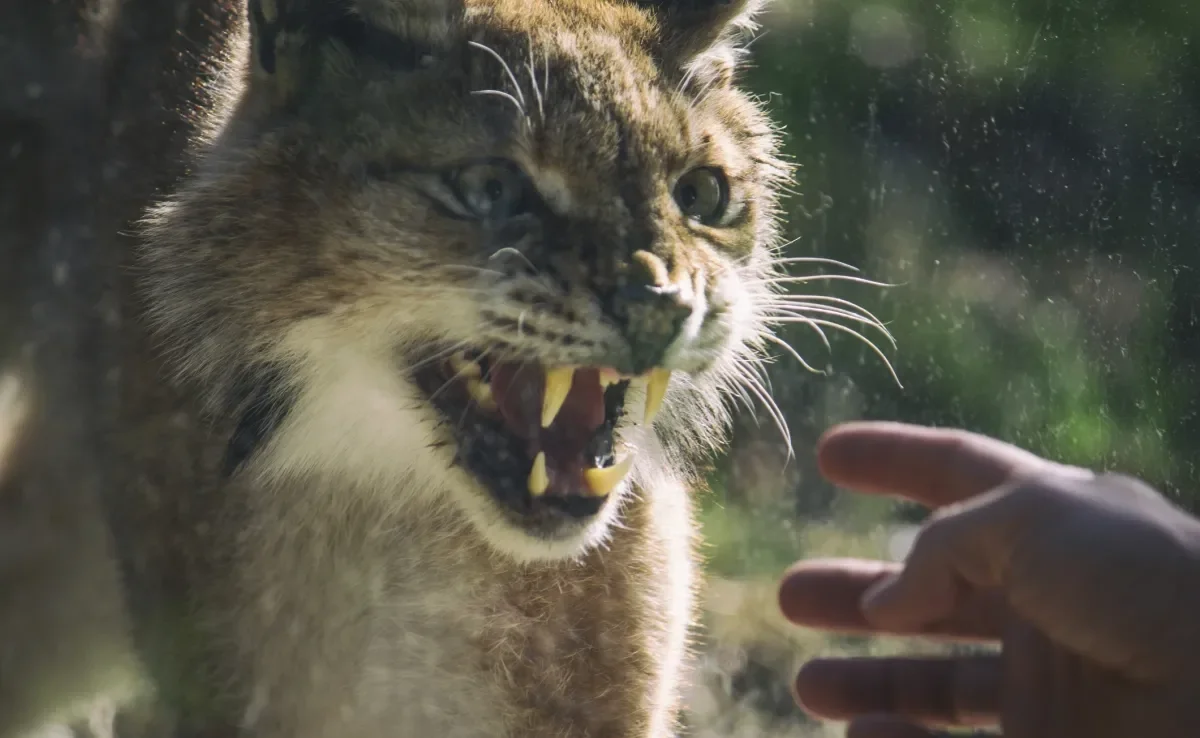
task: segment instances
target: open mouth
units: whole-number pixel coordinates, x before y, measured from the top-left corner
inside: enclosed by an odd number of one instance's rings
[[[482,352],[464,350],[437,364],[424,363],[414,373],[414,380],[439,411],[458,444],[455,462],[474,474],[505,509],[525,527],[550,527],[567,519],[582,520],[597,514],[628,473],[633,461],[627,449],[618,448],[614,432],[625,413],[626,395],[632,381],[645,383],[646,404],[642,422],[650,423],[663,400],[670,374],[664,370],[654,370],[641,377],[629,377],[605,367],[544,367],[538,363],[489,361]]]

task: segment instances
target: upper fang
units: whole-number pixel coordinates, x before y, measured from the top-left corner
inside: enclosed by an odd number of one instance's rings
[[[574,374],[574,367],[561,367],[553,369],[546,369],[545,386],[541,419],[542,428],[548,428],[553,422],[564,403],[570,391]]]
[[[670,370],[660,368],[651,370],[646,386],[645,405],[643,421],[647,425],[652,423],[661,407],[671,376]]]

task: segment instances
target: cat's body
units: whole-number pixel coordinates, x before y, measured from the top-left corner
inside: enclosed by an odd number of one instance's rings
[[[738,53],[729,40],[752,13],[747,3],[553,0],[359,0],[348,5],[331,0],[251,1],[251,44],[229,64],[229,81],[200,132],[197,163],[174,193],[148,216],[133,276],[144,304],[128,296],[122,348],[140,359],[122,366],[124,392],[97,448],[109,470],[98,492],[109,528],[85,505],[70,508],[96,542],[48,558],[64,569],[34,593],[12,565],[0,575],[0,707],[3,738],[113,685],[146,694],[155,725],[182,737],[314,738],[659,737],[674,733],[694,605],[695,533],[688,492],[695,455],[721,442],[728,396],[750,375],[773,308],[774,209],[781,175],[773,133],[762,112],[731,84]],[[52,486],[34,421],[10,468],[7,495]],[[70,632],[87,667],[47,659],[31,639]],[[56,625],[43,615],[73,605]]]

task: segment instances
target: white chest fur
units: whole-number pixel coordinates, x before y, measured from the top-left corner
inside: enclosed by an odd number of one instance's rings
[[[505,691],[486,667],[489,644],[504,606],[501,588],[476,572],[433,562],[444,553],[436,542],[410,538],[393,546],[388,586],[373,615],[374,625],[364,662],[359,691],[362,716],[372,727],[367,734],[401,737],[430,735],[448,738],[488,738],[505,735]],[[515,616],[508,627],[529,627]]]

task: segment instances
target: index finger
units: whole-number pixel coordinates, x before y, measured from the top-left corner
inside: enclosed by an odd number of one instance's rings
[[[968,499],[1001,485],[1015,476],[1042,470],[1063,470],[1067,468],[999,440],[957,429],[942,429],[889,422],[855,422],[837,426],[823,435],[818,444],[817,457],[822,474],[836,484],[869,493],[900,496],[934,509]]]

